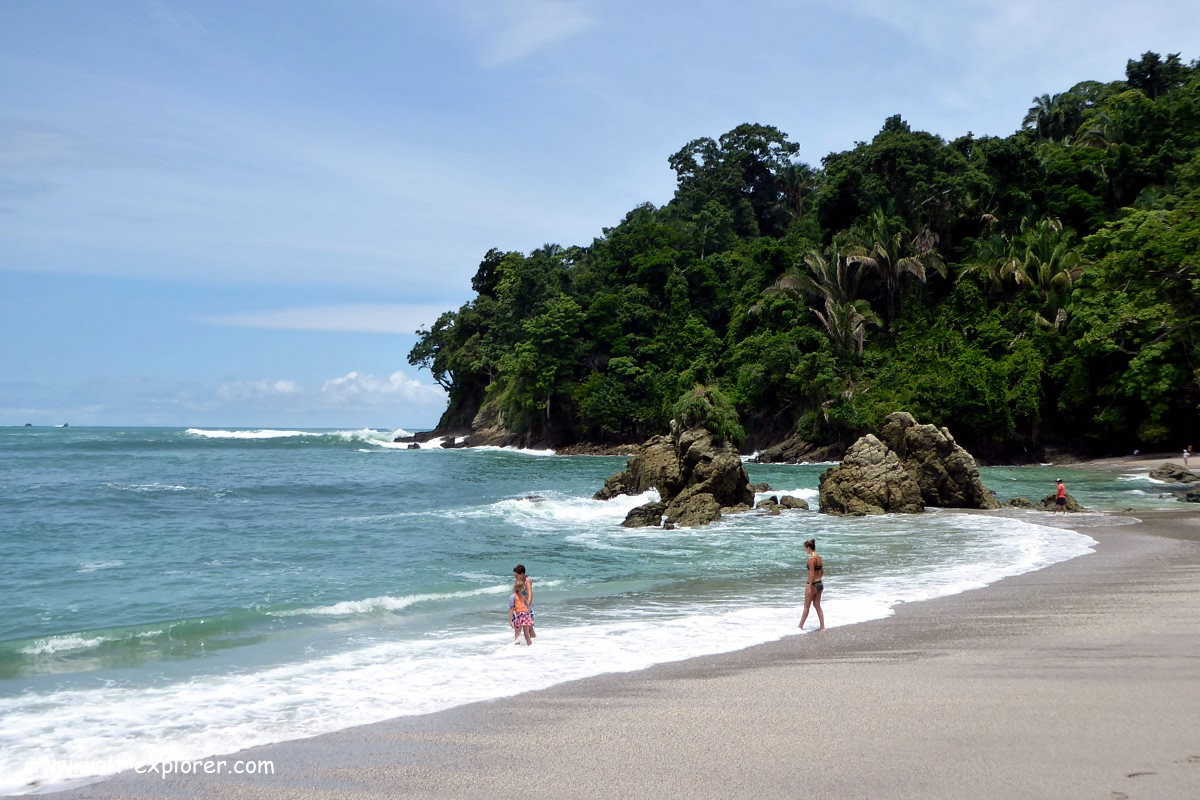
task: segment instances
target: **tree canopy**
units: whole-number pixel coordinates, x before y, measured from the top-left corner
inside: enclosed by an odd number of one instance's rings
[[[1185,445],[1199,436],[1200,370],[1196,349],[1200,298],[1200,64],[1150,52],[1128,62],[1125,81],[1080,83],[1061,92],[1034,97],[1020,128],[1010,136],[941,138],[890,116],[874,137],[813,166],[798,160],[798,145],[771,125],[743,124],[716,138],[696,138],[667,159],[678,180],[673,198],[663,206],[640,205],[589,244],[569,248],[549,243],[528,253],[492,251],[485,254],[472,281],[475,298],[422,331],[408,358],[448,390],[450,403],[439,427],[465,426],[486,406],[512,431],[554,443],[631,441],[664,431],[680,413],[705,418],[729,438],[754,448],[797,433],[816,443],[848,442],[896,409],[951,427],[957,437],[988,458],[1011,459],[1038,455],[1046,445],[1110,452]]]

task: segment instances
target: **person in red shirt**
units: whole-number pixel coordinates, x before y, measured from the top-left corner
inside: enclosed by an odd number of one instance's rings
[[[1066,512],[1066,490],[1064,485],[1062,479],[1057,479],[1057,491],[1055,505],[1053,512]]]

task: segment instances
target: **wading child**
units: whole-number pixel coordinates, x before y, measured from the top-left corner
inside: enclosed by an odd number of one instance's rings
[[[523,588],[520,583],[514,583],[513,590],[509,600],[509,614],[510,624],[514,631],[514,644],[519,644],[519,634],[523,633],[527,647],[532,644],[533,628],[533,621],[528,604],[523,594]]]

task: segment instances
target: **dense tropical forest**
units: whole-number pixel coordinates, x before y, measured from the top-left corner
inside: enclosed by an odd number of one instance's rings
[[[890,116],[872,140],[824,158],[819,169],[797,160],[798,145],[770,125],[743,124],[716,139],[696,138],[668,159],[679,181],[673,198],[663,206],[640,205],[587,246],[542,245],[530,253],[489,251],[471,281],[476,298],[419,333],[408,362],[426,368],[450,396],[439,430],[461,429],[484,417],[534,443],[631,442],[662,432],[697,387],[727,411],[727,433],[749,451],[794,435],[815,443],[847,443],[897,409],[950,428],[961,443],[991,461],[1037,459],[1047,449],[1094,454],[1177,448],[1199,438],[1200,368],[1196,352],[1200,301],[1200,63],[1149,52],[1127,64],[1125,81],[1079,83],[1063,93],[1036,97],[1020,129],[1006,137],[964,135],[948,141]]]

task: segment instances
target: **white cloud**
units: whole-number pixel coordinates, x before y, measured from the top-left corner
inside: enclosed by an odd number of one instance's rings
[[[485,43],[480,62],[486,67],[496,67],[519,60],[541,49],[585,30],[594,23],[583,2],[564,0],[473,0],[464,9],[470,23],[485,36]]]
[[[375,406],[383,404],[392,404],[398,401],[426,405],[445,402],[445,393],[438,385],[425,384],[398,371],[382,379],[373,375],[352,371],[343,376],[326,381],[319,391],[324,401],[337,405],[358,405]]]
[[[220,385],[217,389],[218,397],[229,400],[242,400],[273,396],[286,396],[299,394],[301,389],[293,380],[279,380],[235,381]]]
[[[0,425],[55,425],[67,422],[73,427],[91,425],[130,425],[256,427],[432,427],[446,406],[446,394],[439,385],[423,382],[399,370],[383,377],[356,370],[327,380],[306,382],[277,377],[231,380],[219,384],[151,378],[113,378],[58,385],[0,382]]]
[[[285,379],[267,379],[229,381],[217,387],[215,395],[221,405],[232,401],[265,408],[274,407],[289,413],[322,409],[377,409],[381,407],[414,406],[424,409],[439,407],[445,403],[445,391],[437,384],[427,384],[400,371],[381,377],[358,371],[351,371],[344,375],[315,384],[305,384]]]
[[[448,308],[448,304],[351,304],[268,310],[238,314],[199,316],[199,321],[217,326],[268,329],[309,330],[371,333],[391,333],[412,334],[419,328],[429,326]]]

